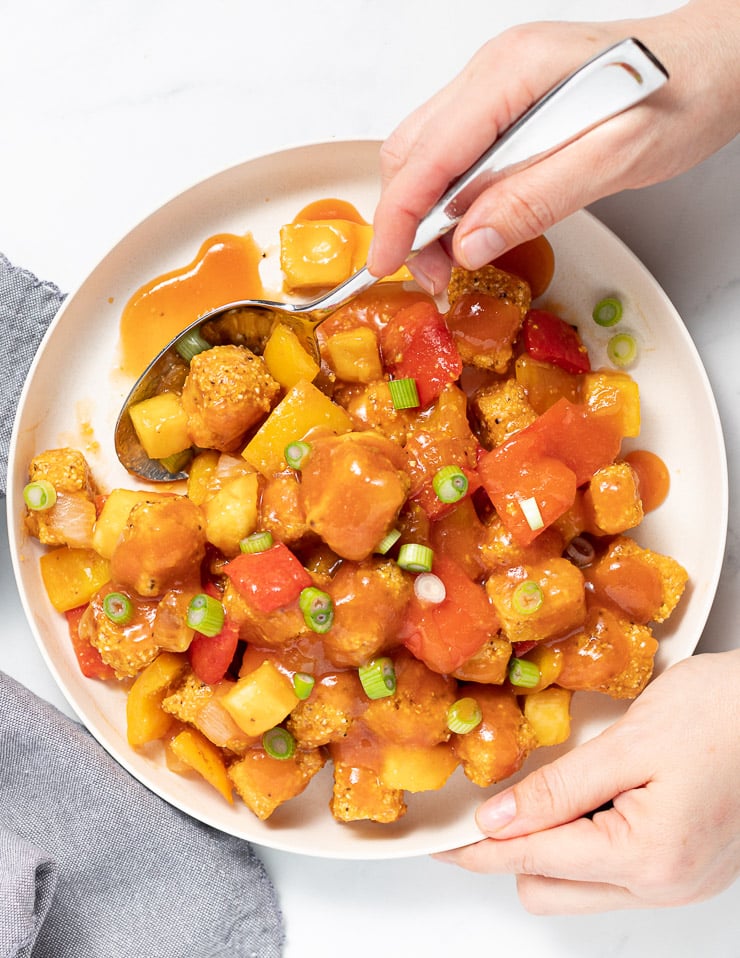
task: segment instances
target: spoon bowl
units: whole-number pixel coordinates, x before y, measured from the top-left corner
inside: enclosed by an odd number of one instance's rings
[[[594,127],[637,104],[668,81],[668,73],[659,61],[640,41],[629,37],[596,55],[541,98],[492,145],[445,193],[420,222],[410,252],[410,258],[452,230],[475,199],[498,178],[543,159]],[[116,453],[123,466],[134,475],[151,482],[167,482],[187,478],[186,471],[171,472],[163,463],[147,456],[135,432],[129,412],[132,406],[166,389],[179,389],[187,376],[187,349],[182,346],[197,332],[205,341],[200,348],[225,342],[243,345],[259,353],[276,322],[291,326],[310,353],[318,358],[318,345],[315,334],[317,326],[331,314],[379,281],[364,267],[345,282],[318,299],[300,304],[258,300],[241,300],[222,305],[195,319],[158,354],[133,386],[118,416],[114,438]]]

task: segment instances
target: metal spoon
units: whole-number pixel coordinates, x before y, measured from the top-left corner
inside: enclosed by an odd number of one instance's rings
[[[599,124],[643,100],[667,81],[669,74],[653,54],[637,39],[625,39],[595,56],[550,91],[513,124],[469,170],[457,179],[419,224],[409,256],[414,255],[454,228],[476,197],[497,178],[544,158]],[[206,313],[185,329],[155,358],[135,384],[123,406],[115,428],[115,447],[119,460],[130,473],[151,481],[171,481],[187,477],[185,472],[170,473],[158,460],[149,459],[139,443],[128,412],[132,405],[166,389],[180,386],[188,369],[176,349],[177,343],[197,329],[211,342],[239,342],[254,347],[263,344],[275,322],[288,323],[316,356],[318,352],[315,328],[334,311],[378,282],[364,267],[345,282],[316,301],[300,304],[253,300],[234,301]]]

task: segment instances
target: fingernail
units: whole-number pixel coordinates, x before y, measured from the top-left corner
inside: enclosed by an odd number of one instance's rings
[[[436,287],[435,280],[422,270],[414,263],[406,263],[409,269],[417,283],[422,289],[432,296],[436,296],[439,291]]]
[[[459,246],[461,265],[470,270],[479,268],[487,264],[499,255],[507,248],[507,244],[503,237],[492,227],[482,227],[471,232],[460,239]]]
[[[513,790],[507,790],[494,797],[485,803],[479,808],[476,816],[478,825],[486,834],[494,833],[510,823],[516,815],[516,805]]]

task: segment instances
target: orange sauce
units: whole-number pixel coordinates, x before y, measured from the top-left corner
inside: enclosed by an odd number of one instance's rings
[[[670,485],[670,476],[668,468],[659,456],[647,450],[636,450],[626,454],[625,459],[637,474],[639,482],[639,491],[645,513],[652,511],[664,502],[668,494]]]
[[[124,308],[120,326],[121,348],[121,369],[132,376],[138,376],[169,341],[189,324],[211,309],[238,299],[259,298],[264,295],[258,267],[263,254],[251,237],[222,233],[205,239],[192,263],[152,279],[135,292]]]
[[[325,198],[310,203],[302,209],[294,218],[293,222],[297,223],[310,221],[338,219],[365,225],[366,221],[352,204],[344,200],[333,198]]]

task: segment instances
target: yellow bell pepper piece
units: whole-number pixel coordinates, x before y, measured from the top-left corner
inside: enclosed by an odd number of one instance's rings
[[[319,371],[319,365],[303,346],[294,331],[284,324],[277,324],[264,348],[263,358],[271,375],[285,389],[290,389],[302,380],[313,381]]]
[[[108,560],[100,555],[92,549],[74,549],[63,546],[42,555],[40,559],[40,572],[50,601],[57,611],[64,612],[87,603],[100,588],[110,580],[110,566]]]
[[[639,388],[637,383],[626,373],[614,371],[599,371],[583,374],[581,389],[582,400],[596,416],[617,416],[622,436],[627,437],[639,436],[641,423]]]
[[[217,450],[205,450],[197,455],[193,460],[189,470],[187,484],[187,495],[194,504],[201,506],[207,497],[210,485],[215,475],[220,454]]]
[[[311,429],[325,426],[337,434],[348,432],[352,429],[351,420],[344,410],[309,382],[301,381],[292,388],[275,408],[242,452],[243,457],[255,468],[268,477],[287,468],[284,453],[286,446],[292,442],[303,439]]]
[[[164,737],[170,730],[175,722],[173,716],[162,709],[162,702],[189,666],[186,655],[163,652],[139,673],[129,691],[126,704],[127,728],[127,736],[130,746],[137,747]]]
[[[212,743],[203,735],[195,729],[185,729],[174,737],[170,743],[171,750],[178,759],[197,772],[211,785],[220,792],[227,801],[233,804],[233,794],[225,763],[219,748]]]

